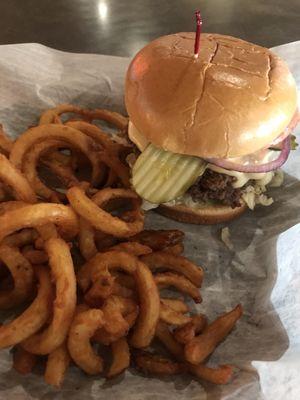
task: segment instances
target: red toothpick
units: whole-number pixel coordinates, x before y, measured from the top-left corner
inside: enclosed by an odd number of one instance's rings
[[[201,28],[202,24],[202,20],[201,16],[200,11],[196,11],[195,13],[196,19],[196,31],[195,35],[194,54],[194,58],[198,58],[199,52],[200,42]]]

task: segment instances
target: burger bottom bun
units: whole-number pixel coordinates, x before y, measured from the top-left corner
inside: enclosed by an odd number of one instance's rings
[[[229,206],[218,205],[214,206],[208,204],[207,207],[197,209],[184,206],[185,205],[170,206],[162,205],[155,209],[158,213],[162,215],[180,222],[203,225],[209,225],[216,224],[229,221],[234,219],[238,217],[245,212],[247,208],[246,203],[241,206],[233,209]]]

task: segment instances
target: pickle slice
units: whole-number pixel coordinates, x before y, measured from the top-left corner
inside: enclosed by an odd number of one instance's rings
[[[132,183],[135,190],[142,198],[152,203],[159,204],[167,202],[176,198],[184,194],[187,190],[196,180],[200,176],[204,173],[207,163],[202,159],[197,157],[172,153],[156,147],[150,143],[145,150],[140,155],[133,166],[132,175]]]

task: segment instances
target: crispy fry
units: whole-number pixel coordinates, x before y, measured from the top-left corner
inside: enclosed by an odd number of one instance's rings
[[[232,311],[223,315],[218,318],[213,322],[206,327],[203,333],[193,339],[185,345],[185,356],[187,360],[192,364],[199,364],[209,356],[222,340],[223,341],[225,338],[234,327],[237,321],[242,315],[243,311],[241,305],[237,305]]]
[[[55,225],[53,224],[55,223],[47,223],[49,224],[44,224],[40,226],[37,226],[36,228],[38,232],[41,237],[43,243],[42,244],[41,249],[45,248],[44,247],[44,242],[52,238],[56,238],[59,236]]]
[[[162,302],[160,304],[160,319],[168,324],[180,326],[184,325],[191,321],[191,317],[185,315],[179,312],[174,310]]]
[[[97,126],[92,124],[85,121],[67,121],[66,125],[78,130],[82,132],[93,139],[95,142],[101,145],[101,147],[111,151],[114,151],[117,147],[117,143],[113,142],[113,141],[110,136],[105,133],[102,129]]]
[[[0,181],[0,202],[5,202],[7,199],[8,195],[6,186],[2,183]]]
[[[134,357],[137,367],[147,374],[152,374],[162,376],[178,374],[184,372],[185,372],[186,368],[184,364],[172,361],[164,357],[146,352],[141,352]]]
[[[49,257],[49,261],[52,276],[55,282],[56,290],[56,298],[54,303],[53,316],[52,320],[48,327],[41,332],[34,335],[22,343],[23,347],[28,351],[35,354],[49,354],[62,344],[66,338],[74,314],[76,303],[76,282],[73,263],[68,245],[62,239],[56,238],[48,240],[45,244],[45,249]]]
[[[140,203],[136,194],[130,190],[122,189],[113,189],[109,188],[101,190],[94,195],[92,199],[88,198],[80,187],[73,187],[67,191],[67,196],[70,203],[74,209],[79,215],[87,220],[95,228],[109,234],[112,234],[118,237],[127,237],[135,234],[143,228],[144,220],[143,216],[140,210]],[[134,222],[127,222],[117,217],[113,216],[100,207],[104,205],[111,199],[125,198],[130,199],[136,206],[134,213]]]
[[[48,255],[43,251],[39,250],[35,250],[32,246],[29,246],[22,249],[22,255],[32,264],[43,264],[47,262],[48,260]]]
[[[28,203],[22,201],[10,200],[12,201],[8,201],[0,203],[0,215],[2,215],[9,211],[13,211],[28,206]]]
[[[159,295],[156,285],[150,270],[144,263],[140,262],[139,263],[134,275],[136,281],[136,285],[139,296],[140,304],[140,313],[138,317],[136,325],[134,327],[131,339],[131,345],[136,348],[142,348],[148,346],[154,336],[156,327],[159,317],[159,306],[160,302]]]
[[[152,252],[152,249],[149,247],[141,244],[137,242],[125,242],[114,245],[114,246],[109,248],[110,251],[113,250],[125,251],[138,257],[144,255],[148,254]]]
[[[67,166],[59,162],[54,160],[50,160],[43,158],[41,161],[42,165],[46,166],[59,180],[63,186],[67,187],[71,187],[80,183],[74,172],[72,167],[71,166]],[[57,194],[57,193],[54,194],[60,198],[61,193]],[[53,197],[53,192],[52,195]]]
[[[181,255],[184,251],[184,245],[181,243],[180,243],[170,246],[164,248],[164,251],[170,253],[174,255]]]
[[[102,272],[98,274],[97,278],[89,290],[85,293],[84,298],[86,303],[92,307],[100,307],[103,303],[103,301],[113,294],[114,288],[114,278],[107,269],[102,271]]]
[[[118,243],[119,239],[113,236],[100,231],[95,231],[95,240],[98,251],[106,251],[113,246]],[[0,211],[1,209],[1,202],[0,204]]]
[[[72,154],[69,155],[57,150],[51,150],[46,153],[45,158],[50,161],[54,161],[59,163],[64,166],[69,167],[70,167],[73,165]]]
[[[0,349],[15,345],[14,366],[21,374],[30,373],[39,356],[48,355],[44,380],[59,389],[71,360],[86,373],[93,375],[101,373],[104,368],[104,360],[96,351],[110,345],[112,361],[106,370],[106,379],[117,376],[129,366],[132,348],[136,367],[149,374],[168,375],[186,372],[212,383],[225,384],[233,377],[233,367],[226,365],[210,368],[202,363],[231,330],[243,311],[240,306],[208,325],[204,315],[191,315],[189,307],[183,300],[185,296],[165,298],[159,296],[159,290],[172,288],[191,297],[196,302],[202,301],[199,291],[203,276],[202,269],[182,256],[184,249],[184,233],[178,230],[144,230],[144,215],[141,198],[131,190],[129,160],[128,156],[137,150],[127,140],[128,119],[116,113],[101,109],[91,110],[68,104],[62,104],[43,113],[39,125],[29,129],[13,143],[0,127],[0,308],[7,308],[35,298],[29,307],[12,321],[0,326]],[[175,361],[143,350],[155,346],[153,339],[160,339]],[[118,129],[117,133],[106,132],[107,123]],[[100,119],[100,126],[92,122]]]
[[[19,305],[23,302],[28,299],[32,292],[33,288],[33,281],[34,275],[32,266],[16,247],[11,247],[4,245],[0,245],[0,259],[7,267],[9,269],[14,281],[14,286],[12,290],[8,291],[0,291],[0,309],[8,309]]]
[[[45,224],[54,223],[60,226],[63,236],[70,238],[75,236],[78,231],[78,218],[72,209],[66,206],[60,204],[40,203],[41,204],[30,205],[11,211],[5,213],[4,215],[0,216],[0,242],[7,236],[21,229],[25,228],[38,227]]]
[[[7,236],[1,243],[9,246],[22,247],[34,243],[38,236],[37,232],[33,229],[27,228],[29,229],[24,229],[17,233]]]
[[[132,299],[136,297],[135,292],[135,291],[124,286],[115,281],[113,285],[113,287],[112,294],[120,296],[125,298],[129,298]]]
[[[103,360],[99,355],[95,354],[90,343],[90,338],[94,335],[95,331],[103,325],[104,319],[102,311],[97,309],[89,309],[89,310],[78,313],[75,317],[71,325],[68,340],[68,349],[72,359],[76,364],[88,374],[92,375],[101,373],[103,369]]]
[[[184,314],[188,312],[189,310],[188,306],[184,302],[183,300],[177,299],[161,298],[161,302],[175,311],[179,312]]]
[[[111,347],[113,360],[111,365],[106,375],[108,379],[112,378],[120,374],[126,369],[129,367],[130,361],[130,351],[126,338],[121,338],[116,341],[112,343]]]
[[[92,282],[96,282],[98,278],[101,278],[103,272],[107,271],[119,270],[121,269],[127,273],[132,274],[134,273],[137,267],[137,261],[136,257],[124,252],[116,251],[108,251],[104,253],[98,253],[81,268],[79,272],[77,277],[78,283],[80,287],[84,292],[88,289]]]
[[[32,370],[36,364],[37,362],[37,356],[28,352],[21,347],[16,345],[16,349],[13,353],[13,368],[19,373],[23,375],[26,375],[32,372]]]
[[[228,365],[221,365],[216,368],[211,368],[206,366],[202,364],[194,365],[189,364],[188,368],[191,373],[197,377],[206,381],[216,384],[227,384],[232,379],[234,371],[232,366]]]
[[[107,332],[113,335],[118,335],[122,336],[126,334],[129,330],[129,326],[123,315],[122,311],[123,305],[120,300],[119,296],[110,296],[106,301],[102,308],[104,316],[104,327]]]
[[[159,321],[156,328],[155,337],[156,337],[162,342],[169,352],[179,360],[183,360],[184,356],[184,354],[183,347],[175,340],[168,327],[164,322],[160,321]]]
[[[232,366],[222,365],[216,368],[212,368],[208,367],[203,364],[193,365],[187,362],[186,364],[187,369],[194,375],[199,378],[215,384],[224,384],[228,383],[231,379],[233,374],[233,370]],[[160,321],[157,326],[156,331],[156,336],[164,345],[171,354],[176,357],[179,361],[183,361],[184,357],[184,350],[182,346],[175,340],[173,336],[170,332],[167,325]]]
[[[113,271],[112,273],[115,279],[115,282],[124,287],[128,289],[130,289],[134,290],[135,288],[135,282],[134,278],[130,275],[120,272],[121,271],[117,272]]]
[[[167,269],[183,275],[198,287],[200,287],[203,279],[203,271],[200,267],[195,265],[184,257],[178,255],[174,255],[163,251],[158,252],[154,252],[150,254],[146,255],[141,258],[149,267],[153,271],[160,269]]]
[[[26,178],[20,172],[4,155],[0,154],[0,180],[10,187],[15,195],[16,199],[29,203],[36,203],[37,199],[35,194]]]
[[[179,343],[184,344],[185,344],[192,340],[195,336],[197,334],[203,331],[207,324],[207,318],[202,314],[198,314],[200,315],[196,315],[192,316],[192,320],[185,325],[176,329],[175,329],[173,333],[175,338]]]
[[[69,366],[70,362],[70,356],[65,342],[57,348],[48,355],[45,373],[44,376],[45,382],[49,384],[58,388],[62,385],[64,378],[66,372]]]
[[[130,240],[139,242],[150,247],[154,251],[161,251],[167,247],[175,245],[182,242],[184,235],[183,231],[175,230],[144,230],[129,239]]]
[[[73,128],[56,124],[52,124],[48,125],[42,125],[29,129],[16,140],[10,155],[10,162],[21,170],[22,168],[25,156],[32,147],[47,138],[47,140],[63,140],[67,145],[74,146],[80,150],[90,161],[92,166],[92,183],[97,184],[102,175],[102,173],[99,167],[99,163],[96,151],[97,150],[97,146],[95,142],[81,132]]]
[[[38,293],[35,299],[32,303],[22,314],[12,321],[5,325],[0,326],[0,349],[16,345],[37,332],[46,322],[51,314],[51,307],[53,296],[52,287],[49,274],[43,267],[37,267],[35,270],[37,274],[39,281]]]
[[[91,110],[85,109],[69,104],[62,104],[54,108],[47,110],[41,115],[40,119],[39,124],[62,123],[60,119],[60,115],[64,113],[74,113],[86,118],[91,121],[97,119],[106,121],[116,126],[117,128],[122,129],[126,128],[128,123],[128,119],[118,113],[103,109],[99,109]]]
[[[95,242],[95,234],[94,229],[89,222],[82,218],[80,218],[79,221],[79,248],[82,255],[86,260],[88,260],[95,256],[98,251]]]
[[[66,143],[58,140],[46,140],[36,144],[25,154],[22,166],[22,170],[25,176],[37,195],[45,199],[50,200],[54,194],[56,197],[56,192],[45,185],[38,176],[37,168],[40,162],[50,168],[60,179],[68,187],[78,183],[76,176],[72,172],[69,167],[63,165],[57,161],[48,159],[43,155],[51,150],[56,150],[63,147],[66,147]]]
[[[196,303],[200,303],[202,300],[199,289],[183,276],[177,274],[169,273],[163,273],[159,274],[156,274],[154,277],[156,283],[160,288],[175,287],[179,291],[184,294],[189,295]]]
[[[91,120],[103,120],[110,123],[120,129],[123,130],[127,127],[128,123],[128,118],[127,118],[122,115],[118,113],[103,109],[97,109],[93,110],[89,110],[87,115],[88,115]]]
[[[99,159],[106,165],[110,168],[110,169],[116,176],[121,182],[124,187],[125,188],[129,188],[131,187],[130,180],[130,173],[129,166],[121,161],[118,156],[117,156],[113,153],[108,154],[107,152],[101,151],[103,152],[99,152]]]
[[[94,341],[101,344],[106,345],[106,346],[111,344],[123,337],[122,332],[120,335],[120,331],[117,335],[113,335],[105,330],[105,328],[100,328],[102,329],[97,330],[94,335],[92,339]],[[130,329],[133,325],[134,325],[138,315],[138,306],[136,309],[124,316],[124,318],[127,322]]]

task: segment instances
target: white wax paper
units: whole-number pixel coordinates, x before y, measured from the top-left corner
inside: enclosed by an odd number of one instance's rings
[[[249,211],[239,219],[228,224],[235,251],[229,250],[220,239],[222,226],[194,226],[177,223],[150,212],[146,223],[153,228],[179,228],[186,232],[186,255],[204,267],[205,277],[202,293],[204,301],[198,308],[212,318],[241,302],[246,312],[237,327],[215,352],[211,360],[212,365],[228,363],[237,365],[240,369],[232,383],[225,386],[201,384],[190,376],[176,377],[165,379],[145,378],[133,371],[126,372],[125,376],[106,383],[102,378],[88,377],[73,366],[68,373],[61,391],[54,390],[43,382],[42,371],[25,377],[18,375],[12,368],[12,358],[8,351],[0,352],[0,400],[66,399],[147,400],[163,399],[182,400],[222,399],[239,400],[279,399],[300,400],[300,180],[300,162],[299,151],[293,152],[284,168],[287,173],[283,187],[271,191],[276,201],[271,207],[259,207],[253,212]],[[123,85],[128,59],[97,55],[73,54],[56,51],[36,44],[0,46],[0,120],[8,132],[15,137],[27,127],[34,124],[41,111],[63,102],[73,103],[86,107],[107,107],[114,110],[124,111],[123,98]],[[300,41],[274,48],[288,63],[300,87]]]

